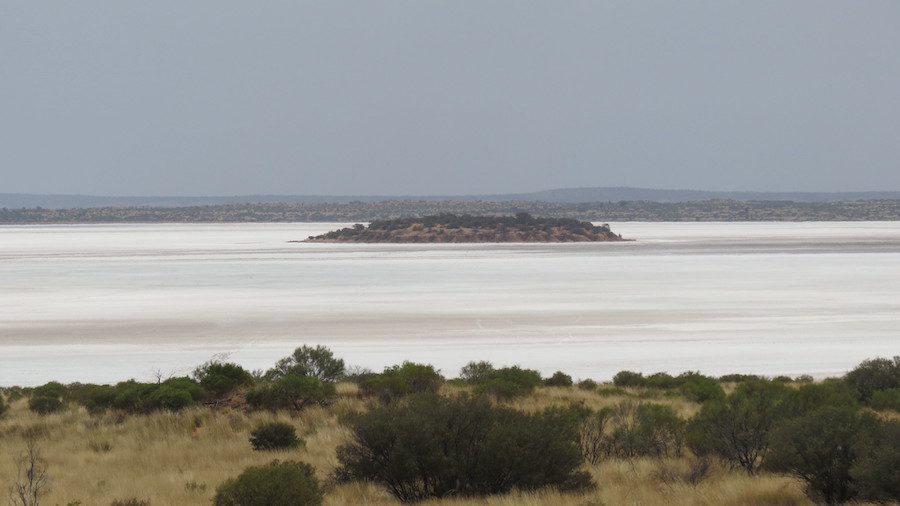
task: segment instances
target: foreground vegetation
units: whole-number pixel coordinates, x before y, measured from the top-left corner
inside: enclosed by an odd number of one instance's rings
[[[698,373],[645,375],[622,370],[609,385],[586,379],[577,382],[561,371],[547,378],[529,369],[472,362],[450,381],[426,364],[403,363],[378,373],[350,368],[324,347],[301,347],[267,371],[250,372],[233,363],[211,362],[198,367],[192,376],[104,385],[50,383],[34,388],[4,388],[0,400],[0,485],[16,505],[169,505],[184,504],[247,505],[444,503],[449,504],[789,504],[886,503],[900,501],[900,358],[867,360],[842,378],[815,382],[810,378],[764,378],[740,374],[713,378]]]

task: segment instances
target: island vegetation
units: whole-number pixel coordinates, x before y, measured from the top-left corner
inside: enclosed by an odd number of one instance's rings
[[[608,504],[777,505],[856,502],[897,503],[900,495],[900,357],[867,360],[842,377],[816,381],[807,376],[766,378],[743,373],[714,378],[697,372],[644,374],[622,370],[608,384],[559,372],[547,377],[527,368],[472,361],[450,380],[430,365],[407,362],[376,372],[349,367],[325,347],[302,346],[266,371],[251,372],[232,362],[208,362],[188,376],[104,385],[80,383],[3,388],[0,394],[0,456],[0,484],[15,505],[145,505],[205,504],[243,506],[393,504],[426,501],[430,504],[558,504],[567,505]]]
[[[371,221],[367,226],[360,224],[307,238],[307,242],[402,243],[457,243],[504,242],[592,242],[625,240],[619,235],[614,234],[606,224],[598,226],[589,222],[566,218],[537,218],[521,211],[514,216],[482,216],[442,214],[421,217]]]

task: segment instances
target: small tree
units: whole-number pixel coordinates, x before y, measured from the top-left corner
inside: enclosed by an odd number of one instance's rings
[[[557,371],[549,378],[544,381],[544,384],[548,386],[565,387],[570,387],[574,384],[571,376],[561,371]]]
[[[900,420],[879,420],[868,416],[863,418],[861,429],[854,448],[857,458],[850,470],[850,474],[858,493],[858,498],[863,500],[888,503],[900,501]]]
[[[216,399],[221,399],[227,396],[239,388],[253,383],[253,376],[249,372],[239,365],[234,363],[212,362],[208,362],[195,370],[194,376],[202,387],[207,391]]]
[[[781,423],[772,434],[771,451],[766,460],[766,467],[774,471],[789,473],[807,482],[809,496],[829,504],[836,504],[850,500],[855,494],[850,470],[855,460],[855,445],[861,422],[856,409],[843,407],[825,407]]]
[[[335,384],[323,382],[314,377],[289,374],[271,382],[258,385],[247,393],[247,402],[256,409],[267,409],[273,411],[280,409],[299,411],[311,405],[326,405],[336,394]]]
[[[335,358],[333,352],[325,346],[317,346],[313,347],[305,345],[298,348],[289,356],[279,360],[275,367],[266,373],[268,378],[278,378],[289,374],[312,377],[324,382],[335,382],[342,378],[345,372],[345,364],[343,360]]]
[[[845,380],[856,392],[859,400],[864,403],[868,403],[875,391],[896,388],[900,388],[900,356],[896,356],[892,359],[880,358],[864,361],[845,376]]]
[[[363,382],[360,386],[363,392],[368,395],[375,395],[386,401],[392,400],[406,395],[418,393],[436,393],[443,381],[443,377],[430,365],[405,362],[401,365],[385,368],[384,372]]]
[[[460,378],[468,382],[477,383],[486,380],[495,370],[493,366],[490,362],[484,361],[475,362],[473,361],[462,367],[460,371]]]
[[[744,382],[726,400],[707,402],[689,424],[687,431],[687,441],[692,450],[700,456],[714,454],[731,463],[744,468],[748,473],[753,474],[759,467],[769,446],[770,433],[779,416],[778,410],[786,388],[781,384],[758,380]]]
[[[266,465],[249,467],[236,478],[228,480],[217,489],[213,502],[214,506],[317,506],[322,503],[323,495],[313,467],[306,463],[291,461],[276,461]]]
[[[42,457],[36,442],[32,437],[26,440],[26,449],[15,459],[16,471],[15,483],[10,487],[9,495],[12,503],[17,506],[39,506],[41,500],[50,490],[51,480],[47,471],[47,463]]]

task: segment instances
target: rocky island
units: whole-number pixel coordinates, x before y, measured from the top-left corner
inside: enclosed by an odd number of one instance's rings
[[[512,216],[482,216],[443,214],[422,217],[372,221],[368,226],[359,224],[317,236],[310,236],[305,242],[388,243],[490,243],[513,242],[538,242],[542,243],[624,241],[621,236],[612,232],[607,224],[596,226],[590,222],[567,218],[537,218],[523,212]]]

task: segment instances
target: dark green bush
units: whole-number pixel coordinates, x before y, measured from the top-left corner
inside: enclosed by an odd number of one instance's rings
[[[543,383],[547,386],[562,387],[570,387],[574,384],[571,376],[561,371],[556,371],[551,377],[546,379]]]
[[[69,398],[73,401],[85,407],[91,413],[100,413],[112,407],[116,394],[114,387],[107,385],[81,384],[69,385]]]
[[[194,375],[200,386],[214,398],[219,399],[226,397],[241,387],[253,384],[253,376],[246,370],[242,367],[233,363],[209,362],[195,369]]]
[[[742,382],[761,380],[762,378],[757,375],[749,374],[733,373],[731,374],[723,375],[718,378],[720,382],[725,383],[744,383]]]
[[[779,417],[779,412],[786,389],[783,384],[760,380],[751,380],[740,384],[736,391],[724,400],[712,401],[705,403],[698,414],[688,423],[687,434],[687,443],[697,455],[715,455],[733,464],[743,467],[747,472],[753,474],[759,467],[768,449],[772,429]]]
[[[278,422],[274,422],[264,424],[258,427],[251,432],[250,443],[254,450],[261,451],[284,450],[292,449],[301,445],[302,441],[297,436],[295,428],[290,424]]]
[[[551,486],[566,490],[582,489],[591,485],[588,475],[578,469],[582,462],[577,431],[581,413],[557,410],[539,414],[527,414],[493,405],[484,398],[442,398],[432,393],[408,397],[347,418],[346,422],[352,433],[352,442],[338,449],[339,469],[336,476],[343,481],[354,480],[371,481],[385,486],[398,499],[405,502],[451,496],[478,496],[503,493],[513,489],[528,490]]]
[[[597,382],[591,379],[585,379],[577,382],[577,387],[582,390],[595,390],[599,384]]]
[[[680,387],[681,393],[689,400],[700,403],[717,400],[723,400],[726,396],[718,380],[703,376],[699,376],[688,379]]]
[[[119,383],[109,391],[102,389],[96,391],[96,396],[87,396],[83,402],[90,410],[92,406],[101,409],[111,407],[131,413],[148,413],[159,410],[177,411],[196,404],[206,398],[206,391],[192,379],[185,377],[175,377],[160,383],[143,383],[132,380]],[[109,399],[110,393],[112,397],[111,403]]]
[[[888,503],[900,503],[900,420],[879,421],[871,417],[865,417],[854,449],[857,457],[850,471],[859,498],[864,500]]]
[[[495,370],[493,366],[490,362],[484,361],[475,362],[473,361],[462,367],[460,371],[460,378],[467,382],[478,383],[487,380],[488,378]]]
[[[617,373],[613,378],[613,384],[618,387],[637,387],[645,385],[645,379],[641,373],[624,370]]]
[[[618,405],[612,416],[612,432],[607,439],[605,449],[608,456],[620,458],[651,457],[668,457],[681,455],[684,444],[684,428],[685,424],[669,406],[650,403],[637,405],[628,402]]]
[[[298,348],[289,356],[279,360],[275,367],[266,373],[267,379],[276,379],[285,375],[306,376],[312,377],[324,382],[335,382],[341,379],[345,373],[345,364],[343,360],[335,358],[332,351],[323,345],[313,347],[304,345]]]
[[[9,408],[7,403],[6,402],[3,394],[0,394],[0,417],[1,417],[7,412]]]
[[[266,465],[249,467],[236,478],[227,481],[218,487],[213,502],[214,506],[316,506],[322,504],[323,494],[312,466],[302,462],[288,461],[276,461]]]
[[[817,384],[813,383],[801,385],[798,389],[786,389],[779,415],[785,418],[792,418],[802,416],[811,411],[826,407],[846,407],[856,409],[858,405],[854,393],[847,384],[839,380],[828,380]]]
[[[644,378],[644,383],[642,386],[659,389],[666,389],[677,388],[681,383],[681,381],[667,373],[662,372],[658,372]]]
[[[61,411],[65,406],[65,399],[68,393],[65,386],[57,382],[51,382],[33,389],[28,403],[30,411],[43,415]]]
[[[896,356],[892,360],[884,358],[878,358],[864,361],[845,376],[845,380],[855,391],[860,402],[868,404],[875,391],[896,388],[900,388],[900,356]]]
[[[360,386],[363,394],[377,396],[385,401],[396,399],[403,396],[416,393],[437,392],[444,379],[431,365],[419,364],[405,361],[402,365],[385,368],[384,372],[364,382]]]
[[[280,409],[298,411],[312,405],[325,405],[335,397],[336,393],[334,384],[324,382],[312,376],[298,376],[289,374],[267,383],[259,384],[247,392],[246,399],[249,405],[255,409],[264,409],[275,411]]]
[[[854,449],[862,421],[856,409],[847,407],[824,407],[807,413],[802,416],[780,423],[772,433],[770,451],[766,458],[766,468],[778,472],[789,473],[807,482],[808,493],[813,499],[829,504],[843,503],[854,497],[855,491],[849,471],[856,458]]]
[[[888,389],[874,391],[870,401],[870,405],[873,409],[880,410],[889,410],[900,411],[900,388],[894,388]]]
[[[487,377],[477,384],[475,389],[476,393],[489,395],[499,399],[508,399],[529,394],[538,386],[543,382],[539,372],[534,370],[524,369],[518,366],[513,366],[494,370]]]

